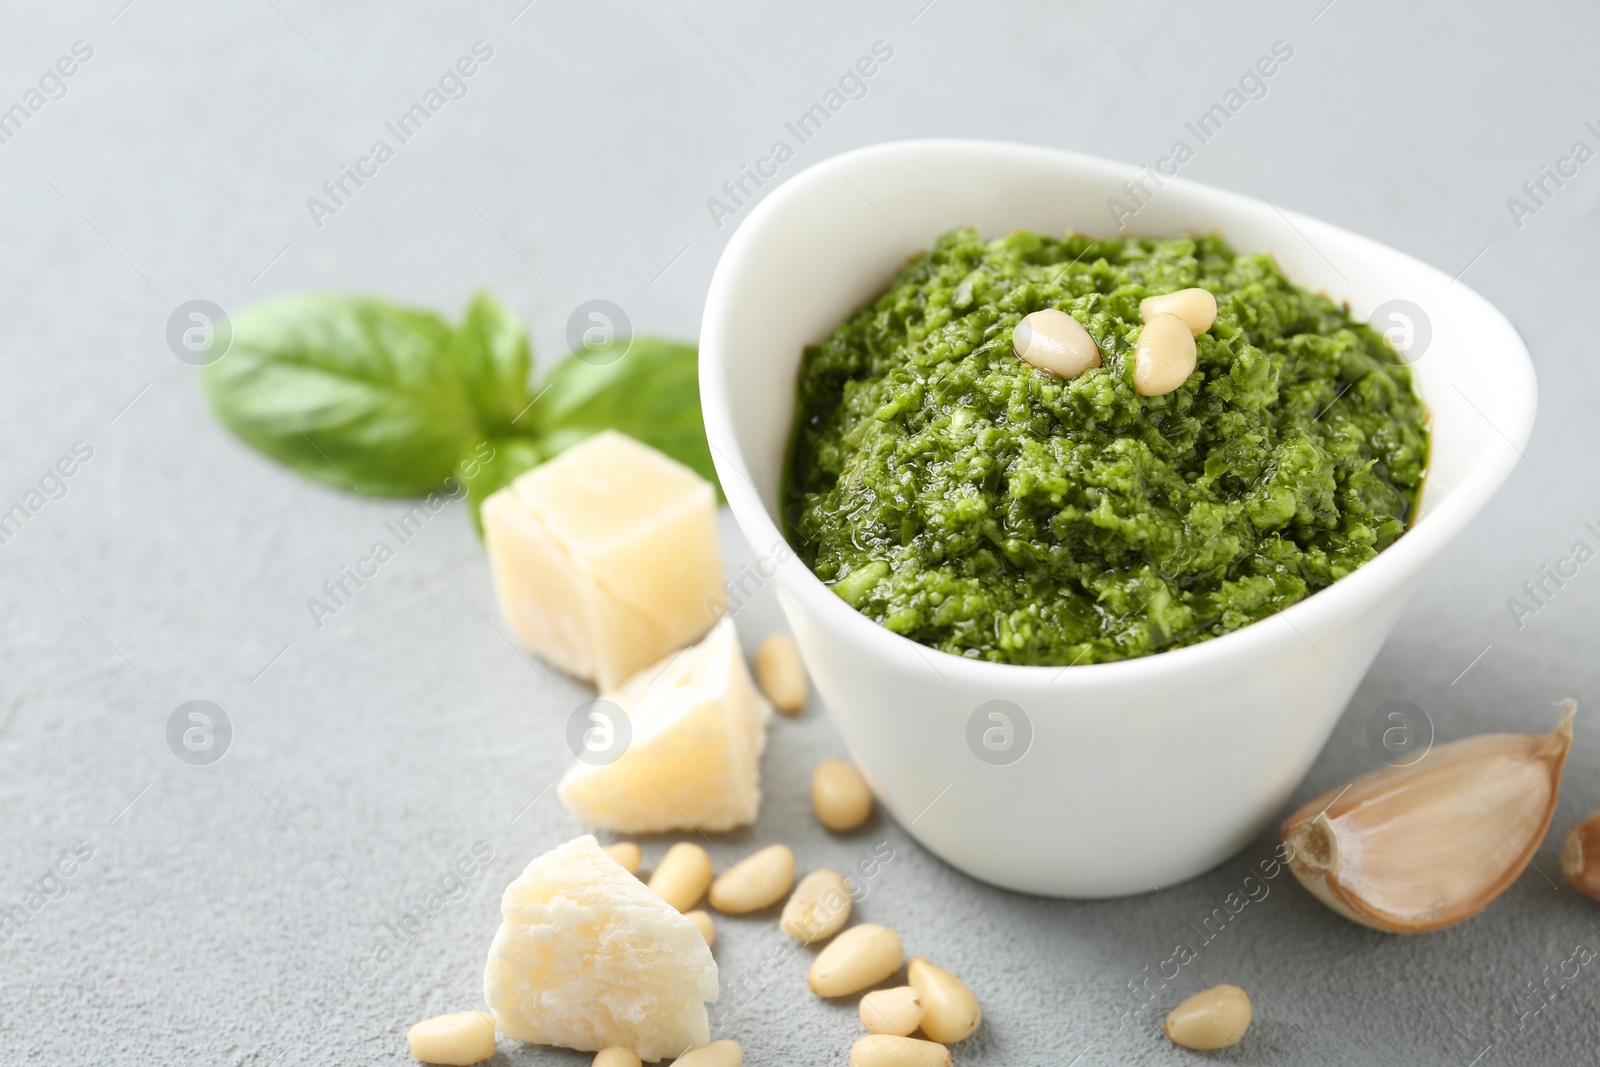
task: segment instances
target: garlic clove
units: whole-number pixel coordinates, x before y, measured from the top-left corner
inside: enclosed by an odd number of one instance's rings
[[[1561,867],[1569,882],[1581,893],[1593,899],[1600,900],[1600,811],[1597,811],[1569,830],[1566,837],[1561,862]]]
[[[1546,735],[1494,734],[1467,738],[1437,747],[1415,763],[1376,771],[1308,802],[1285,821],[1281,836],[1292,848],[1290,867],[1301,883],[1331,909],[1356,922],[1390,932],[1413,933],[1441,929],[1470,917],[1488,905],[1521,874],[1546,834],[1554,813],[1561,774],[1571,743],[1575,701],[1564,703],[1556,730]]]

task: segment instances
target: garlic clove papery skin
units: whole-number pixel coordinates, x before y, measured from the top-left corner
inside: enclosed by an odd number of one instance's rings
[[[1389,932],[1427,932],[1452,925],[1478,913],[1520,876],[1545,836],[1553,816],[1563,767],[1571,744],[1575,702],[1565,702],[1557,729],[1546,735],[1497,734],[1476,736],[1439,746],[1412,765],[1382,769],[1319,796],[1296,811],[1283,825],[1282,838],[1293,849],[1289,864],[1299,881],[1332,910],[1358,923]]]
[[[1572,886],[1591,899],[1600,900],[1600,811],[1597,811],[1569,830],[1565,840],[1561,863],[1563,872]]]

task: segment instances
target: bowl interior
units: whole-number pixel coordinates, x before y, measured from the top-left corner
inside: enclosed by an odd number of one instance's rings
[[[1149,171],[1054,150],[981,142],[936,141],[892,143],[839,156],[795,176],[758,205],[730,242],[711,285],[702,332],[702,381],[708,432],[729,500],[757,549],[779,538],[779,494],[802,348],[826,337],[847,315],[877,294],[905,263],[951,227],[976,226],[985,237],[1020,229],[1157,236],[1188,232],[1218,232],[1241,251],[1270,250],[1293,281],[1345,302],[1362,319],[1396,300],[1407,322],[1387,318],[1382,325],[1409,325],[1414,332],[1413,372],[1432,419],[1432,457],[1417,525],[1391,552],[1416,539],[1433,539],[1435,550],[1479,508],[1515,464],[1531,430],[1536,395],[1532,367],[1518,334],[1494,308],[1460,282],[1390,248],[1264,202],[1165,177],[1158,188]]]

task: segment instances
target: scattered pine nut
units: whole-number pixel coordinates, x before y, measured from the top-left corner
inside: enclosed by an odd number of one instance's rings
[[[844,931],[817,955],[808,974],[808,985],[816,995],[827,998],[856,994],[885,980],[899,970],[904,958],[900,939],[892,929],[876,924],[862,924]]]
[[[781,900],[794,884],[795,859],[793,853],[787,846],[779,844],[767,847],[745,858],[718,877],[710,886],[708,900],[713,907],[726,914],[745,914],[767,908]]]
[[[859,1015],[863,1026],[872,1034],[906,1036],[914,1032],[923,1021],[924,1009],[916,989],[910,986],[906,986],[870,992],[860,1000]]]
[[[818,765],[812,777],[812,795],[813,805],[819,820],[828,829],[840,832],[853,830],[865,823],[871,814],[873,802],[872,795],[860,773],[851,765],[839,759],[830,759]]]
[[[423,1020],[410,1027],[407,1033],[407,1040],[412,1056],[423,1063],[463,1067],[481,1062],[494,1056],[496,1051],[496,1030],[492,1015],[479,1011],[468,1011],[440,1015]]]
[[[630,842],[619,842],[603,848],[605,852],[631,874],[637,875],[642,863],[642,853],[640,848],[637,844]]]
[[[1229,1047],[1238,1043],[1249,1027],[1252,1017],[1252,1005],[1246,992],[1234,985],[1220,985],[1196,994],[1183,1001],[1167,1015],[1164,1027],[1166,1035],[1176,1044],[1190,1049],[1211,1050]]]
[[[807,680],[803,664],[793,637],[784,631],[770,635],[761,642],[756,655],[755,672],[760,689],[777,710],[787,715],[795,715],[803,709],[807,698]]]
[[[804,945],[827,939],[843,927],[850,917],[853,905],[852,895],[843,876],[830,869],[818,869],[802,879],[785,906],[780,919],[780,928],[790,937]]]
[[[658,865],[648,882],[649,888],[682,913],[692,909],[704,895],[712,880],[713,874],[712,862],[703,848],[692,843],[682,842],[672,846]]]
[[[693,1050],[674,1060],[674,1067],[740,1067],[743,1060],[742,1049],[736,1042],[729,1040],[720,1040]]]
[[[631,1050],[620,1047],[612,1047],[600,1051],[593,1060],[592,1067],[643,1067],[640,1058]]]
[[[859,1039],[853,1045],[850,1056],[850,1067],[952,1067],[951,1052],[943,1045],[928,1041],[899,1036],[873,1034]]]
[[[962,1041],[976,1030],[981,1020],[981,1010],[974,994],[958,977],[916,956],[908,964],[908,982],[918,992],[924,1011],[921,1026],[926,1035],[936,1041],[947,1044]]]

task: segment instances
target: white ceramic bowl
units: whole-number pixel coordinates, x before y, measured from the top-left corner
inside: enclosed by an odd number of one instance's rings
[[[700,336],[701,392],[708,438],[731,509],[754,550],[774,566],[777,590],[807,666],[851,753],[885,808],[925,847],[973,877],[1004,887],[1057,896],[1094,897],[1144,892],[1185,880],[1225,860],[1261,832],[1301,781],[1430,563],[1492,495],[1518,461],[1531,429],[1537,399],[1533,368],[1518,334],[1486,300],[1430,266],[1341,229],[1248,198],[1172,179],[1126,224],[1128,234],[1218,231],[1241,251],[1270,250],[1293,281],[1343,300],[1363,319],[1390,299],[1413,301],[1431,321],[1432,343],[1413,368],[1432,417],[1432,459],[1418,521],[1397,543],[1353,574],[1285,611],[1220,638],[1139,659],[1063,669],[984,663],[932,650],[882,628],[841,601],[783,545],[778,496],[802,353],[886,285],[910,256],[950,228],[974,225],[987,237],[1015,230],[1115,232],[1106,202],[1142,173],[1133,167],[1060,151],[1000,143],[920,141],[885,144],[836,157],[797,174],[755,207],[729,242],[712,280]],[[1008,749],[1004,722],[978,709],[996,699],[1017,706]]]

